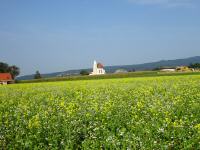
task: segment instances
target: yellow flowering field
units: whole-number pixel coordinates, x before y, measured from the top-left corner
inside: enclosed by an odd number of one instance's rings
[[[190,75],[186,76],[157,77],[139,78],[111,79],[98,80],[57,82],[41,83],[16,84],[5,86],[0,86],[0,148],[3,149],[103,149],[126,149],[130,150],[135,149],[141,149],[145,150],[152,149],[200,149],[200,75],[195,76]]]

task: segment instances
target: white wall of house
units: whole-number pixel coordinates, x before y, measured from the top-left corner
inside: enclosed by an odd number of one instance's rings
[[[102,68],[97,68],[97,74],[105,74],[105,70]]]
[[[177,70],[175,69],[162,69],[159,71],[168,72],[175,72]]]
[[[7,85],[7,81],[0,81],[0,84],[5,85]]]
[[[7,82],[5,81],[4,80],[3,85],[7,85]]]

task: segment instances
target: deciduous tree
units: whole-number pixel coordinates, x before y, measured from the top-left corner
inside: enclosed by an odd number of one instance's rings
[[[39,71],[36,71],[35,76],[34,74],[34,79],[41,79],[42,77]]]

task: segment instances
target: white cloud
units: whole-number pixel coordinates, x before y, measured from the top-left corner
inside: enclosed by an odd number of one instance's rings
[[[151,5],[156,5],[154,4],[158,5],[162,5],[173,6],[187,6],[192,5],[193,0],[129,0],[129,2],[136,3],[136,4]]]

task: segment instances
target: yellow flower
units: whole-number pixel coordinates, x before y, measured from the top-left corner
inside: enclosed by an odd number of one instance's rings
[[[65,104],[63,100],[60,104],[61,107],[64,107]]]
[[[200,123],[196,125],[195,126],[194,128],[198,130],[199,134],[200,132]]]
[[[38,128],[40,126],[39,115],[38,114],[34,116],[29,120],[28,128],[29,126],[30,130],[32,128]]]
[[[138,108],[142,108],[143,107],[143,103],[141,102],[137,102],[137,104]]]
[[[171,121],[172,120],[166,117],[165,120],[167,124],[170,124]]]

